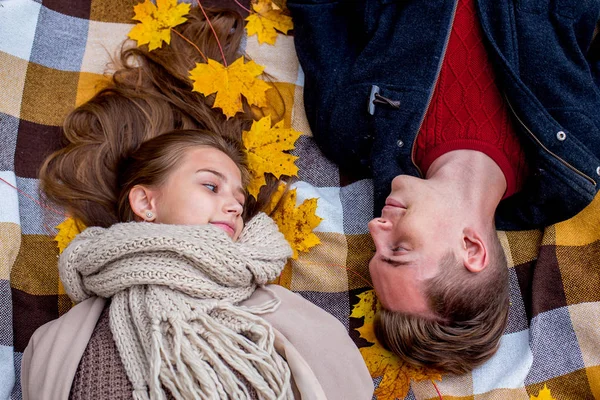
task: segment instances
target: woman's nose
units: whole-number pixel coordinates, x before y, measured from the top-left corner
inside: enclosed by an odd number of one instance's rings
[[[243,211],[243,207],[236,199],[232,197],[226,201],[225,208],[226,213],[232,213],[236,215],[241,215]]]

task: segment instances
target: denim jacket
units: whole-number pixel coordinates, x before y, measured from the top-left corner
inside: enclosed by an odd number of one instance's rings
[[[434,89],[444,56],[458,0],[287,0],[293,18],[296,50],[305,76],[304,99],[306,112],[315,140],[326,155],[352,176],[373,177],[376,213],[381,209],[389,192],[392,179],[399,174],[421,175],[412,158],[413,146]],[[502,92],[512,113],[515,127],[525,149],[530,172],[523,189],[500,203],[496,212],[496,227],[505,230],[530,229],[548,225],[572,217],[590,203],[600,188],[600,56],[589,51],[593,34],[600,12],[600,0],[477,0],[478,15],[483,28],[485,42]],[[391,102],[373,101],[375,91]]]

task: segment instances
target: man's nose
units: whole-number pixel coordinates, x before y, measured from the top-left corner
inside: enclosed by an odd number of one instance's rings
[[[388,220],[382,217],[371,220],[368,224],[368,228],[374,244],[376,249],[378,251],[386,241],[389,235],[392,230],[393,224]]]
[[[377,232],[380,231],[389,231],[392,229],[393,225],[391,221],[385,218],[381,217],[371,220],[368,224],[368,228],[370,232],[372,235]]]

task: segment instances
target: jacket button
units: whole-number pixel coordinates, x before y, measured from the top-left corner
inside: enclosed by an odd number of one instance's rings
[[[559,141],[564,141],[566,138],[566,133],[564,131],[561,131],[557,132],[556,136]]]
[[[400,148],[404,146],[404,142],[402,140],[398,140],[396,143],[399,148],[400,146]]]
[[[600,166],[598,166],[596,170],[597,175],[600,176]]]

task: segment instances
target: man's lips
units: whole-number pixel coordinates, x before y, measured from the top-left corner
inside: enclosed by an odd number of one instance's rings
[[[392,218],[393,216],[397,216],[403,213],[407,209],[401,202],[390,197],[386,199],[385,205],[382,210],[382,217],[387,218]]]
[[[406,208],[404,204],[403,204],[399,201],[390,197],[389,196],[386,200],[385,205],[387,206],[401,208]]]
[[[232,238],[235,233],[234,225],[231,223],[223,221],[214,221],[216,222],[211,222],[211,224],[218,227],[222,229]]]

